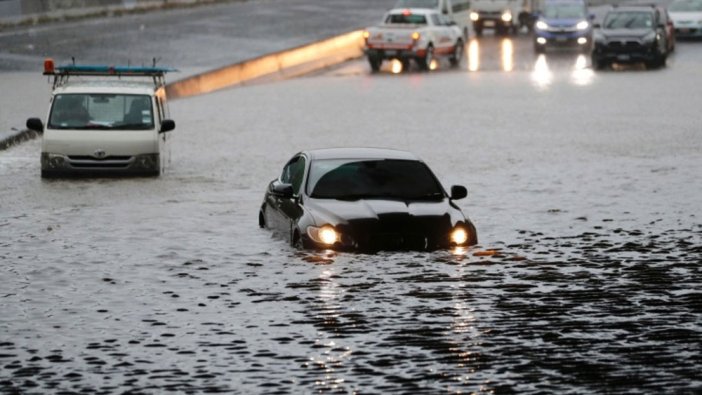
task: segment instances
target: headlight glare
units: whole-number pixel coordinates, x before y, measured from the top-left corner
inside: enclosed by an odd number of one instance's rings
[[[537,21],[535,25],[536,29],[541,30],[546,30],[549,28],[548,24],[543,21]]]
[[[463,227],[457,226],[451,231],[450,236],[450,242],[456,245],[462,245],[468,240],[468,236],[467,232]]]
[[[589,22],[587,21],[581,21],[576,25],[576,29],[579,30],[584,30],[588,29],[589,25]]]
[[[472,12],[471,11],[470,16],[471,21],[478,21],[480,19],[480,15],[476,12]]]
[[[505,22],[509,22],[512,20],[512,16],[511,12],[507,11],[506,10],[503,14],[502,12],[501,19]]]
[[[315,242],[321,244],[330,246],[334,244],[340,240],[340,236],[338,232],[332,227],[327,225],[321,227],[317,227],[311,226],[307,228],[307,233],[310,238]]]

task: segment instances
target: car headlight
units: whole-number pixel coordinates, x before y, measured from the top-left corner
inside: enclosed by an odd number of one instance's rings
[[[63,168],[66,161],[66,157],[60,154],[49,153],[43,152],[41,155],[41,163],[43,169],[54,169]]]
[[[331,246],[340,240],[340,234],[332,227],[328,225],[320,227],[309,226],[307,229],[307,233],[310,238],[315,242],[324,245]]]
[[[546,30],[549,28],[548,24],[543,21],[537,21],[535,25],[535,28],[539,30]]]
[[[450,236],[450,242],[455,245],[461,245],[465,244],[468,239],[468,234],[466,230],[462,227],[461,226],[457,226],[451,231]]]
[[[649,43],[649,44],[655,41],[656,41],[657,36],[656,32],[651,32],[644,36],[643,40],[645,43]]]
[[[576,29],[579,30],[584,30],[588,29],[589,25],[589,22],[587,21],[581,21],[576,25]]]
[[[506,11],[502,13],[501,17],[502,21],[506,22],[510,22],[512,19],[512,15],[510,11]]]
[[[470,20],[476,22],[474,21],[478,21],[480,18],[479,14],[476,12],[471,12],[470,15]]]

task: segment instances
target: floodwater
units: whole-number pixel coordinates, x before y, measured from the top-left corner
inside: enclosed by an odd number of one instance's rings
[[[170,103],[178,128],[171,134],[172,162],[164,175],[154,179],[40,180],[38,139],[0,153],[0,389],[4,393],[88,392],[93,393],[227,392],[231,393],[699,393],[702,389],[702,278],[701,133],[697,108],[702,99],[698,44],[682,43],[666,69],[651,71],[631,69],[598,72],[577,68],[577,55],[546,56],[544,62],[557,65],[545,80],[536,66],[504,71],[492,57],[493,71],[439,70],[435,73],[369,74],[361,61],[312,77],[233,89]],[[257,213],[265,187],[297,150],[332,146],[378,146],[412,150],[425,159],[447,185],[464,184],[470,196],[458,203],[477,226],[481,245],[465,250],[364,255],[297,251],[257,227]],[[12,80],[37,78],[28,74],[14,74]],[[588,74],[586,81],[573,76],[578,69]]]

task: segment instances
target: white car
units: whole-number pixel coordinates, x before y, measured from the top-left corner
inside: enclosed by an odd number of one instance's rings
[[[39,118],[30,118],[27,122],[27,128],[42,133],[41,166],[41,177],[69,175],[93,175],[126,174],[156,176],[160,174],[167,160],[165,146],[167,142],[167,133],[175,128],[175,122],[169,119],[165,90],[165,73],[173,69],[150,67],[129,67],[69,65],[55,68],[50,60],[45,63],[45,74],[55,78],[46,127]]]
[[[668,11],[673,22],[676,38],[702,38],[702,0],[674,0],[668,7]]]
[[[382,25],[368,28],[364,33],[365,43],[364,50],[372,70],[377,72],[384,60],[397,59],[402,62],[403,70],[407,70],[411,61],[415,61],[422,70],[430,70],[436,57],[447,57],[454,67],[459,64],[463,55],[464,47],[463,33],[460,27],[439,12],[428,9],[394,9],[385,14]]]

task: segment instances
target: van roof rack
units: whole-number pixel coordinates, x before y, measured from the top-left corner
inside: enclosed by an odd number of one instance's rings
[[[165,74],[169,72],[175,72],[179,70],[168,67],[156,67],[154,62],[154,66],[150,67],[140,66],[91,65],[85,65],[71,64],[59,66],[54,66],[53,60],[49,58],[44,61],[44,70],[43,75],[54,76],[53,87],[55,88],[66,83],[71,76],[111,77],[152,77],[155,86],[159,87],[165,85]]]

